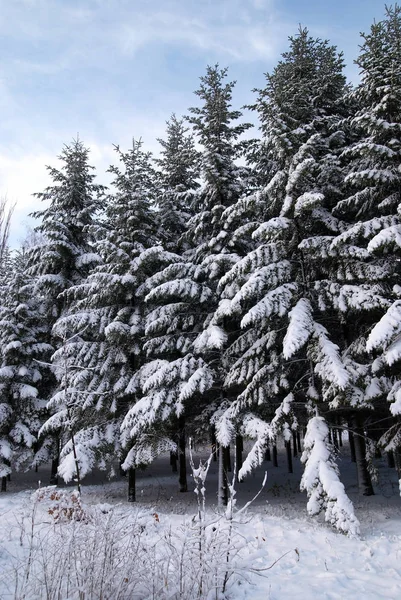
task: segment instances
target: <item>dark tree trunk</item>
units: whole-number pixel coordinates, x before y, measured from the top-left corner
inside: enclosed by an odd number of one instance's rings
[[[285,442],[285,443],[287,458],[288,471],[291,475],[293,472],[292,453],[291,448],[291,444],[290,440],[289,440]]]
[[[243,446],[243,439],[241,435],[237,435],[236,438],[235,450],[236,454],[236,471],[237,475],[242,466],[243,462],[242,458]]]
[[[270,445],[267,445],[265,452],[264,459],[266,461],[271,461],[271,454]]]
[[[401,477],[401,452],[399,448],[396,448],[394,452],[395,467],[398,475],[399,480]]]
[[[333,442],[334,447],[335,447],[337,451],[339,447],[339,445],[337,433],[337,429],[335,428],[331,428],[331,434]]]
[[[224,457],[224,461],[227,473],[232,471],[231,461],[230,446],[226,446],[228,447],[224,447],[224,453],[225,453]]]
[[[216,462],[217,460],[218,451],[216,437],[215,428],[216,427],[212,426],[211,431],[211,442],[213,458],[213,461]]]
[[[273,445],[273,465],[274,467],[278,467],[278,457],[277,446],[275,442]]]
[[[297,438],[297,442],[298,452],[301,453],[302,451],[301,439],[301,435],[299,429],[298,429],[296,433]]]
[[[349,438],[350,454],[351,458],[351,462],[356,462],[355,447],[355,443],[354,434],[351,430],[351,424],[350,422],[348,426],[349,428],[348,432]]]
[[[366,449],[365,438],[360,415],[355,415],[352,420],[354,433],[354,439],[357,474],[359,492],[363,495],[366,496],[374,495],[374,492],[366,460]]]
[[[387,459],[388,467],[391,468],[395,468],[395,464],[394,453],[391,449],[388,453],[387,451]]]
[[[179,472],[178,471],[177,462],[177,452],[172,452],[174,451],[170,452],[170,464],[172,468],[172,472],[175,473]]]
[[[297,441],[297,434],[295,430],[293,433],[293,454],[294,458],[298,456]]]
[[[59,459],[59,455],[57,454],[56,458],[53,458],[51,463],[51,467],[50,484],[53,485],[57,485],[58,483],[58,474]]]
[[[182,416],[179,419],[179,438],[178,442],[179,464],[179,492],[188,492],[187,478],[186,455],[186,447],[185,424],[185,420]]]
[[[58,437],[55,437],[54,440],[55,454],[52,460],[51,465],[50,484],[53,485],[57,485],[58,483],[58,472],[60,453],[60,441]]]
[[[228,502],[228,492],[227,471],[224,458],[225,456],[224,448],[219,444],[218,449],[218,505],[220,507],[227,506]]]
[[[135,468],[130,467],[128,471],[128,502],[135,502],[136,500],[136,472]]]
[[[7,488],[7,482],[10,482],[11,480],[11,473],[8,473],[7,475],[2,478],[1,488],[2,489],[0,490],[5,492]],[[4,459],[4,464],[9,467],[11,466],[11,464],[10,460],[6,459]]]

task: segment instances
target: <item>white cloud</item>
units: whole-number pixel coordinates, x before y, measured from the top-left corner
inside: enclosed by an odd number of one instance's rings
[[[17,248],[26,236],[27,229],[35,226],[38,222],[28,216],[31,212],[43,210],[46,206],[33,193],[42,192],[48,185],[53,185],[46,166],[48,165],[58,168],[62,166],[55,153],[49,154],[42,150],[34,154],[17,155],[9,156],[4,151],[0,153],[0,197],[6,197],[10,205],[15,204],[10,233],[10,245]],[[109,166],[118,162],[116,153],[111,143],[102,143],[91,140],[84,140],[85,145],[90,149],[89,163],[96,168],[97,182],[107,186],[111,183],[112,175],[107,173]],[[122,150],[128,149],[132,140],[126,130],[120,145]],[[153,134],[164,136],[164,128],[153,123]],[[145,149],[152,150],[157,154],[158,146],[155,137],[153,144],[147,145]],[[124,125],[120,122],[121,130]]]
[[[270,2],[267,14],[263,14],[263,20],[260,24],[244,5],[238,6],[238,11],[234,3],[229,3],[230,14],[226,15],[223,7],[224,3],[218,3],[220,11],[207,11],[190,15],[184,12],[168,12],[164,10],[139,14],[123,23],[117,23],[110,35],[118,45],[123,54],[133,55],[141,48],[148,44],[167,43],[186,46],[203,50],[215,51],[239,61],[271,59],[278,54],[279,48],[283,41],[283,30],[290,28],[278,18]]]
[[[215,3],[178,0],[168,2],[114,1],[94,2],[89,0],[74,8],[66,1],[34,0],[16,0],[12,2],[0,0],[0,7],[4,17],[0,21],[0,31],[9,39],[20,39],[23,43],[50,44],[56,51],[43,53],[39,60],[26,58],[10,62],[15,67],[26,68],[31,64],[34,69],[45,73],[88,65],[106,66],[116,53],[133,56],[139,49],[151,44],[173,44],[201,50],[217,51],[239,61],[270,58],[277,52],[282,33],[286,27],[277,14],[272,0],[220,0]]]
[[[28,218],[28,214],[33,211],[41,209],[40,202],[31,195],[34,192],[42,191],[50,181],[45,166],[50,162],[54,162],[54,156],[51,157],[45,154],[39,155],[28,155],[18,158],[12,158],[4,154],[0,154],[0,197],[7,197],[10,204],[15,204],[15,208],[11,224],[10,240],[11,246],[18,246],[20,242],[25,236],[26,227],[33,221]]]

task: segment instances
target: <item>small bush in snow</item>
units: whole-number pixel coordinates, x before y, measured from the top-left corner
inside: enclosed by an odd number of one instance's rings
[[[35,500],[39,502],[44,502],[49,503],[48,514],[51,515],[56,523],[68,521],[82,521],[87,522],[90,520],[90,516],[87,511],[83,508],[81,501],[80,494],[75,490],[71,492],[56,489],[54,485],[48,487],[42,488],[35,493]]]

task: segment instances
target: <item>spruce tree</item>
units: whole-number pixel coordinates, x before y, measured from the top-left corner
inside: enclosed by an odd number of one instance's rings
[[[202,184],[196,195],[192,210],[194,216],[190,219],[185,236],[189,247],[182,258],[176,257],[169,266],[146,283],[148,294],[146,298],[149,308],[146,331],[147,338],[146,349],[154,359],[137,378],[144,398],[133,408],[126,423],[139,436],[164,422],[171,423],[179,418],[179,430],[194,426],[205,434],[210,424],[210,417],[223,401],[221,352],[226,336],[224,330],[213,321],[213,312],[218,307],[217,281],[239,257],[223,228],[221,215],[246,191],[242,178],[243,170],[234,163],[243,149],[238,145],[238,138],[250,125],[238,123],[241,113],[230,108],[234,82],[226,83],[227,70],[216,67],[208,67],[196,94],[202,102],[201,106],[190,109],[191,115],[188,119],[202,146],[201,163]]]
[[[157,189],[155,172],[152,167],[150,153],[143,151],[142,142],[133,140],[132,148],[125,152],[116,147],[120,165],[110,167],[110,172],[114,175],[113,192],[108,198],[104,219],[90,228],[94,243],[96,265],[83,282],[69,289],[67,296],[71,308],[66,316],[57,322],[54,329],[62,337],[69,338],[56,354],[63,394],[55,398],[60,413],[68,409],[74,428],[65,434],[65,444],[61,454],[60,471],[66,481],[76,476],[77,467],[81,478],[96,466],[112,469],[115,459],[123,460],[130,447],[130,438],[124,434],[120,440],[120,427],[126,412],[137,399],[130,383],[133,376],[143,363],[143,349],[144,305],[140,290],[143,281],[164,263],[168,262],[166,253],[158,243],[159,221],[154,206]]]
[[[294,407],[303,407],[301,415],[330,400],[329,391],[337,398],[351,385],[351,378],[339,348],[339,319],[335,314],[336,290],[329,288],[337,276],[333,272],[333,258],[327,251],[327,246],[335,236],[343,231],[343,223],[332,215],[332,209],[342,197],[340,155],[345,136],[339,124],[348,109],[342,100],[346,88],[341,54],[327,42],[311,38],[306,29],[300,29],[299,34],[290,39],[290,49],[267,79],[266,88],[259,92],[255,108],[259,111],[263,137],[256,160],[267,168],[265,185],[247,203],[253,203],[260,220],[258,227],[251,223],[252,235],[258,246],[237,263],[220,281],[219,286],[225,303],[221,305],[220,314],[237,319],[243,331],[226,350],[226,358],[231,365],[225,380],[226,387],[236,398],[227,409],[217,427],[227,429],[227,423],[242,423],[242,432],[256,439],[255,447],[240,471],[240,477],[245,476],[251,468],[262,461],[266,447],[281,434],[289,451],[297,421]]]
[[[401,78],[401,7],[386,7],[385,19],[372,25],[369,34],[363,36],[363,43],[357,63],[361,70],[361,84],[357,90],[360,109],[353,123],[359,138],[346,155],[349,165],[348,183],[353,193],[347,200],[347,204],[337,208],[351,214],[354,222],[346,243],[352,243],[367,252],[365,271],[367,280],[376,285],[377,294],[383,299],[380,306],[363,325],[368,339],[366,348],[369,352],[374,351],[377,357],[373,364],[373,380],[377,402],[383,399],[391,401],[390,410],[394,418],[392,424],[384,434],[381,441],[387,451],[396,451],[399,473],[401,477],[401,463],[398,456],[401,443],[401,432],[398,421],[401,405],[399,400],[400,380],[400,354],[398,337],[401,330],[400,289],[399,289],[401,233],[400,216],[401,207],[400,186]],[[380,416],[385,424],[387,409],[376,405],[376,420]]]
[[[56,350],[60,348],[63,342],[59,337],[53,335],[53,325],[68,312],[68,299],[66,293],[70,287],[82,281],[88,273],[92,258],[90,239],[88,230],[97,212],[102,208],[103,187],[95,183],[94,168],[88,163],[89,151],[78,138],[69,145],[65,145],[60,156],[61,168],[47,167],[53,183],[41,193],[35,194],[38,199],[49,204],[44,210],[35,212],[31,215],[42,220],[36,228],[35,232],[38,243],[29,248],[27,256],[28,272],[33,278],[33,293],[41,300],[42,312],[41,317],[43,325],[47,330],[44,341]],[[62,428],[62,421],[55,419],[52,426],[55,442],[48,456],[53,458],[53,469],[52,476],[55,481],[58,458],[58,438]],[[57,384],[53,376],[46,386],[53,391],[49,397],[49,411],[54,412],[52,397],[57,396]],[[49,422],[46,431],[51,431]],[[43,356],[40,360],[47,360],[47,356]]]
[[[1,396],[0,411],[0,476],[2,480],[1,489],[6,491],[6,476],[16,470],[27,469],[46,460],[49,440],[44,439],[40,445],[38,441],[38,433],[46,414],[46,382],[49,377],[49,367],[42,363],[44,357],[48,363],[53,348],[42,340],[47,329],[43,327],[41,302],[32,292],[32,280],[24,273],[25,257],[23,251],[8,259],[9,267],[7,282],[3,282],[0,306],[0,389]]]
[[[193,134],[188,134],[188,130],[185,126],[184,119],[178,119],[174,113],[167,122],[166,139],[157,139],[161,147],[160,157],[154,160],[159,170],[158,175],[159,190],[155,202],[158,212],[158,218],[161,226],[159,236],[161,243],[167,250],[180,253],[187,245],[183,244],[182,237],[186,230],[188,221],[192,215],[195,193],[199,185],[197,179],[199,175],[199,154],[195,149]]]

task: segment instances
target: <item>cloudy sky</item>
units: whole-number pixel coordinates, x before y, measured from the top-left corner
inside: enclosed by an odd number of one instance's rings
[[[127,147],[133,137],[142,137],[148,149],[157,152],[156,138],[164,136],[165,122],[174,111],[179,116],[197,101],[193,93],[208,63],[228,66],[231,79],[237,80],[233,105],[237,108],[253,99],[252,89],[264,85],[264,73],[271,70],[287,46],[287,37],[296,33],[299,23],[309,28],[311,35],[330,40],[344,52],[349,80],[356,82],[359,74],[352,61],[357,55],[361,31],[367,31],[374,19],[383,18],[384,6],[379,0],[0,0],[0,196],[5,195],[16,204],[12,230],[12,245],[17,245],[24,237],[30,211],[40,208],[32,193],[42,190],[48,183],[45,165],[55,165],[62,145],[78,135],[91,149],[91,162],[98,168],[100,181],[105,182],[104,171],[114,159],[112,143]]]

